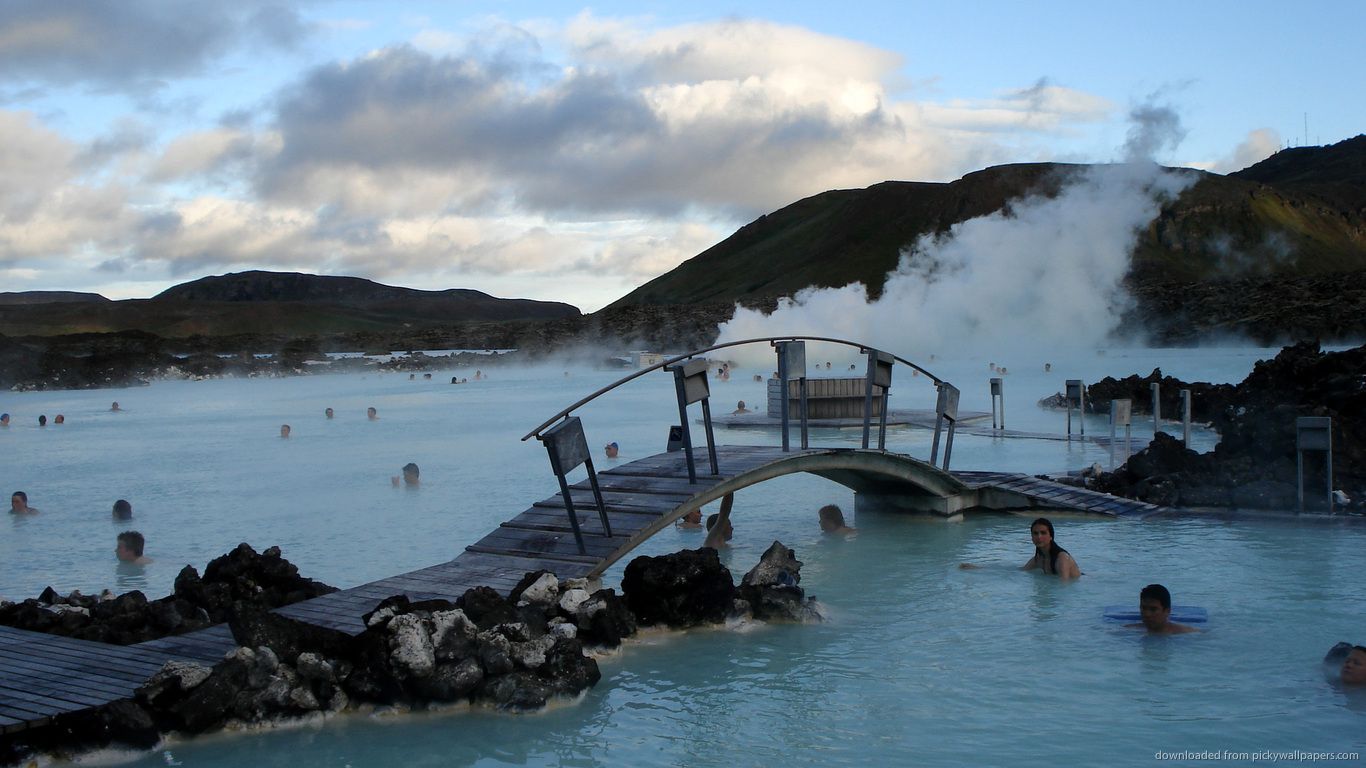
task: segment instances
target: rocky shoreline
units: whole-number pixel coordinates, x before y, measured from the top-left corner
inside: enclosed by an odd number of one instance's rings
[[[1088,389],[1089,405],[1098,412],[1108,411],[1111,398],[1130,398],[1136,412],[1150,412],[1150,382],[1161,382],[1162,410],[1169,415],[1179,413],[1174,399],[1180,388],[1192,389],[1194,420],[1208,423],[1221,437],[1213,452],[1200,454],[1188,449],[1176,438],[1160,432],[1150,445],[1113,472],[1091,472],[1072,481],[1094,489],[1163,506],[1292,509],[1297,507],[1296,418],[1304,415],[1332,418],[1333,462],[1333,489],[1339,491],[1336,507],[1350,511],[1366,511],[1366,365],[1366,345],[1341,352],[1323,352],[1317,343],[1302,343],[1286,347],[1273,359],[1258,362],[1246,380],[1236,385],[1181,382],[1155,370],[1148,377],[1106,378]],[[1307,452],[1305,458],[1306,508],[1324,508],[1322,452]]]
[[[227,620],[238,645],[213,667],[186,661],[169,661],[129,699],[55,719],[47,726],[0,737],[0,763],[13,763],[39,753],[68,756],[115,743],[148,750],[170,732],[191,734],[370,707],[422,708],[465,702],[515,712],[540,709],[552,700],[577,697],[602,678],[594,655],[615,649],[644,626],[677,629],[742,620],[812,622],[824,620],[820,606],[799,587],[801,563],[792,550],[775,541],[738,586],[714,549],[686,550],[658,557],[638,557],[626,566],[621,595],[582,579],[560,580],[548,571],[528,572],[506,598],[487,586],[470,589],[460,599],[413,602],[401,595],[387,599],[362,618],[366,629],[355,637],[272,613],[261,601],[236,600]]]

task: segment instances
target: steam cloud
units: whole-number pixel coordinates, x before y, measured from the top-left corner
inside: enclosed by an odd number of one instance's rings
[[[1116,328],[1120,313],[1131,300],[1121,287],[1139,231],[1157,215],[1162,200],[1175,196],[1194,180],[1194,174],[1177,173],[1148,162],[1086,167],[1078,171],[1055,198],[1033,197],[1014,203],[1012,209],[963,222],[941,238],[923,237],[903,254],[878,300],[870,302],[863,284],[802,291],[769,315],[737,306],[735,315],[720,327],[720,342],[767,336],[792,335],[832,336],[867,343],[912,359],[964,349],[985,355],[1005,352],[1075,350],[1101,345]],[[1154,122],[1160,136],[1172,126],[1163,119]],[[1133,145],[1154,146],[1148,138]]]

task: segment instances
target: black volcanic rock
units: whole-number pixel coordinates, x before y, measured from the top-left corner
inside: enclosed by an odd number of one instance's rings
[[[1197,455],[1167,433],[1159,433],[1149,446],[1112,473],[1103,473],[1089,482],[1094,488],[1163,505],[1293,508],[1297,497],[1296,419],[1302,415],[1332,418],[1333,488],[1345,491],[1351,508],[1361,509],[1366,501],[1366,346],[1335,353],[1323,353],[1317,344],[1303,343],[1284,348],[1273,360],[1258,362],[1247,379],[1219,396],[1221,405],[1209,409],[1209,422],[1220,433],[1220,441],[1212,452]],[[1305,454],[1306,502],[1323,506],[1323,453],[1310,451]]]

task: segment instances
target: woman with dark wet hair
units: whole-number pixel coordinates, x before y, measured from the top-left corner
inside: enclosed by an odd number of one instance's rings
[[[1072,556],[1054,541],[1054,527],[1047,518],[1038,518],[1030,526],[1031,537],[1036,549],[1034,556],[1023,566],[1021,570],[1041,569],[1045,574],[1056,575],[1063,579],[1075,578],[1081,575],[1079,568]]]

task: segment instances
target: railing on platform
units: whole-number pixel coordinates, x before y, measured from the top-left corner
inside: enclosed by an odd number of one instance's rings
[[[894,365],[900,363],[929,378],[937,388],[936,418],[930,464],[937,464],[941,434],[947,424],[943,469],[948,470],[958,412],[959,390],[917,364],[885,351],[842,339],[811,336],[761,337],[724,343],[682,354],[635,372],[589,394],[529,431],[522,439],[536,438],[545,443],[564,496],[572,528],[581,553],[585,550],[564,474],[586,462],[604,530],[610,532],[591,457],[578,452],[588,450],[580,421],[572,412],[630,381],[661,368],[674,374],[680,421],[679,429],[691,484],[698,482],[687,410],[688,405],[701,402],[712,476],[720,474],[712,425],[707,377],[708,362],[702,355],[725,348],[765,342],[775,349],[781,402],[782,451],[789,451],[791,421],[789,381],[797,383],[802,450],[809,448],[807,381],[805,343],[809,341],[854,347],[867,357],[863,417],[862,448],[870,448],[873,411],[879,411],[877,450],[885,451],[890,387]],[[879,400],[880,408],[874,409],[874,399]]]

